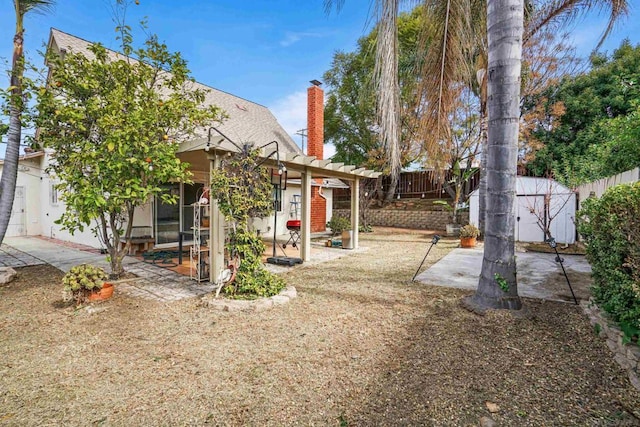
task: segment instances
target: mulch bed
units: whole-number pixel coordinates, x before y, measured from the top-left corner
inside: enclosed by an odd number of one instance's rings
[[[336,425],[478,425],[480,418],[490,416],[501,426],[640,425],[640,393],[631,386],[624,372],[616,365],[608,348],[596,335],[579,307],[570,304],[525,300],[531,316],[521,319],[504,312],[491,312],[482,318],[461,308],[458,300],[469,292],[409,283],[429,244],[432,235],[424,232],[377,229],[375,233],[361,235],[361,245],[371,249],[319,265],[296,267],[283,277],[298,290],[298,298],[286,305],[258,313],[211,311],[194,300],[161,303],[116,295],[112,300],[81,309],[61,304],[61,272],[49,266],[20,268],[18,279],[0,289],[0,375],[0,425]],[[423,269],[458,245],[457,240],[441,241],[431,252]]]
[[[531,252],[554,253],[556,249],[559,254],[570,255],[586,255],[586,248],[582,242],[578,242],[571,244],[566,245],[564,244],[558,244],[555,249],[550,247],[549,244],[541,242],[535,242],[533,243],[528,243],[522,244],[523,248],[527,251]]]

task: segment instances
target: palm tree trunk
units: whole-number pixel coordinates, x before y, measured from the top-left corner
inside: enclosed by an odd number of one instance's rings
[[[487,6],[487,22],[489,49],[488,80],[488,130],[486,216],[484,258],[478,288],[475,294],[465,299],[464,304],[473,310],[483,312],[489,308],[518,310],[522,307],[517,288],[515,250],[515,222],[514,203],[516,179],[520,84],[524,0],[489,0]]]
[[[480,179],[478,191],[479,197],[478,227],[480,231],[480,240],[484,240],[486,217],[486,205],[487,183],[487,160],[488,152],[487,129],[487,123],[486,110],[481,107],[480,122],[481,153],[480,174]]]
[[[24,68],[23,39],[23,31],[17,31],[14,37],[14,41],[11,76],[11,92],[10,107],[9,128],[7,138],[7,145],[2,176],[0,179],[0,245],[5,236],[9,223],[15,195],[16,188],[22,125],[21,123],[22,107],[22,80]]]
[[[21,134],[21,129],[20,110],[14,106],[11,106],[10,113],[9,127],[6,152],[2,176],[0,180],[0,245],[2,242],[8,228],[14,200],[17,179],[17,175]]]
[[[24,67],[24,30],[23,23],[25,14],[33,10],[44,10],[53,5],[53,0],[13,0],[16,22],[13,44],[11,79],[11,90],[9,128],[7,138],[7,146],[2,176],[0,180],[0,245],[4,239],[9,223],[15,195],[21,138],[23,102],[22,98]]]

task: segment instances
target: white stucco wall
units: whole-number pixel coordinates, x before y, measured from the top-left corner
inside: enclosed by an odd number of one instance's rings
[[[43,161],[43,170],[40,191],[40,206],[42,227],[41,234],[46,237],[54,238],[98,248],[102,247],[98,239],[91,230],[95,227],[95,223],[81,231],[75,231],[72,235],[68,230],[63,230],[61,225],[55,224],[55,221],[60,218],[65,211],[66,207],[60,196],[56,204],[51,201],[51,185],[57,182],[55,178],[44,172],[50,160],[50,152],[46,151]]]
[[[12,228],[7,231],[7,237],[22,235],[37,235],[41,234],[41,225],[39,208],[40,203],[39,190],[41,183],[41,173],[40,158],[20,160],[16,186],[22,188],[24,192],[24,208],[23,229],[20,231]],[[3,164],[0,164],[0,176],[2,176]],[[17,220],[12,216],[10,224]]]
[[[282,211],[277,212],[276,234],[279,236],[287,235],[289,232],[286,226],[286,221],[293,219],[298,219],[295,214],[294,205],[291,203],[294,199],[293,195],[301,195],[301,190],[300,185],[296,185],[288,184],[287,189],[283,191],[282,200]],[[261,236],[266,237],[273,236],[274,218],[272,214],[268,217],[264,218],[256,218],[252,219],[252,226],[254,230],[260,230]],[[301,213],[301,203],[298,206],[298,212]]]

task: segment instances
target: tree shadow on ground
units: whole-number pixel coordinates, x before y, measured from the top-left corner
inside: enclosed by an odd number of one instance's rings
[[[377,381],[368,385],[358,410],[343,415],[350,425],[477,425],[481,417],[490,416],[501,425],[640,425],[631,408],[640,408],[640,393],[631,386],[624,373],[615,363],[607,347],[597,338],[578,306],[526,299],[531,315],[528,319],[518,319],[506,312],[491,311],[485,316],[477,316],[460,307],[458,297],[425,301],[425,315],[407,326],[409,339],[399,343],[393,350],[394,357],[377,367]],[[499,412],[491,414],[487,409],[487,402],[498,404]]]

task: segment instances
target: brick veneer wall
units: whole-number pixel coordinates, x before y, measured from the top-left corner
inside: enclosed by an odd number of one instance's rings
[[[446,229],[446,224],[451,223],[451,213],[447,211],[429,210],[412,210],[390,209],[369,209],[367,212],[368,224],[375,226],[386,226],[417,229],[442,230]],[[344,209],[333,209],[333,215],[346,218],[350,218],[350,210]],[[467,224],[469,221],[469,213],[466,211],[459,214],[460,224]]]
[[[324,232],[326,229],[326,224],[327,220],[326,215],[327,210],[326,207],[326,199],[319,195],[319,187],[315,186],[311,190],[312,195],[311,200],[311,232],[315,233],[318,232]]]

